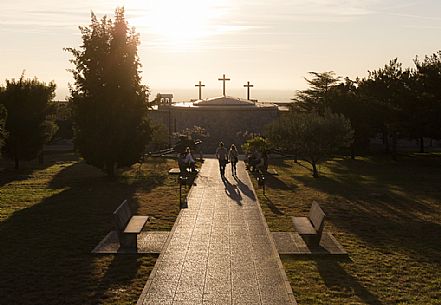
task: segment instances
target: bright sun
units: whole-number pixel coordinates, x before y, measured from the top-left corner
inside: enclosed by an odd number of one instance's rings
[[[142,21],[143,25],[148,27],[150,32],[157,35],[163,41],[170,45],[179,46],[190,45],[200,38],[210,36],[216,31],[215,20],[223,16],[225,0],[155,0],[143,1],[139,0],[138,5],[147,12]]]

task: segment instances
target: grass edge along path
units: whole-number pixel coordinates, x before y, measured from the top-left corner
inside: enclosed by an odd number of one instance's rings
[[[153,222],[147,226],[147,230],[170,230],[179,211],[179,188],[175,177],[168,176],[168,169],[175,166],[175,160],[148,159],[141,166],[137,164],[121,172],[119,178],[110,182],[102,172],[82,162],[74,154],[49,156],[43,166],[38,166],[32,163],[24,164],[22,170],[14,171],[2,164],[3,169],[0,173],[0,241],[1,247],[0,272],[0,303],[13,304],[134,304],[138,298],[156,260],[157,255],[96,255],[89,253],[96,245],[113,227],[111,214],[126,197],[137,214],[153,215]]]
[[[436,270],[441,270],[441,178],[441,156],[437,154],[416,154],[402,157],[397,163],[382,157],[365,157],[354,160],[336,157],[320,167],[322,177],[314,179],[307,164],[303,162],[296,164],[291,160],[271,160],[270,166],[278,172],[279,176],[266,176],[266,196],[257,187],[257,182],[253,181],[264,213],[271,231],[293,231],[290,216],[306,216],[313,200],[318,201],[327,215],[326,230],[331,231],[347,250],[350,258],[342,261],[331,258],[296,259],[292,257],[282,257],[296,300],[301,304],[441,304],[441,274]]]

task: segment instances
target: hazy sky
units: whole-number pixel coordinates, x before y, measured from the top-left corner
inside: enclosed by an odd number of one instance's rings
[[[72,67],[69,62],[70,54],[63,51],[63,47],[77,47],[82,43],[78,25],[89,25],[91,9],[100,17],[106,14],[112,17],[116,6],[125,6],[128,22],[141,34],[140,58],[143,65],[143,82],[151,87],[153,95],[158,91],[176,94],[178,98],[197,97],[197,89],[193,86],[200,80],[206,84],[204,97],[222,94],[222,83],[216,80],[225,73],[231,80],[227,85],[227,94],[245,94],[244,84],[248,81],[255,85],[254,98],[281,99],[291,97],[296,90],[305,88],[304,78],[309,71],[334,71],[339,75],[353,78],[366,76],[368,70],[377,69],[396,56],[406,66],[411,66],[416,55],[422,56],[431,54],[441,49],[441,1],[437,0],[268,0],[264,1],[250,0],[76,0],[69,1],[50,0],[3,0],[0,6],[0,80],[3,85],[5,79],[19,78],[24,69],[27,77],[37,77],[44,82],[54,80],[57,85],[57,98],[62,99],[68,94],[67,85],[73,80],[67,69]],[[272,96],[270,90],[282,90]]]

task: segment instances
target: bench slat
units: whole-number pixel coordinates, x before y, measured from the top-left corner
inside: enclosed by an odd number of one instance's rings
[[[312,204],[309,214],[309,218],[312,224],[317,231],[320,231],[322,227],[322,223],[325,217],[325,213],[323,211],[320,207],[318,203],[314,201]]]
[[[293,224],[297,232],[301,235],[316,235],[317,233],[315,229],[313,227],[311,223],[307,217],[292,217]]]
[[[132,216],[124,231],[124,233],[129,233],[139,234],[142,230],[149,217],[147,216]]]
[[[132,215],[129,205],[127,201],[128,200],[124,200],[122,204],[115,210],[113,214],[115,223],[117,230],[124,230]]]

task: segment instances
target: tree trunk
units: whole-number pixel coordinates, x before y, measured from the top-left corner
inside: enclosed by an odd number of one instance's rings
[[[314,178],[318,178],[319,176],[319,174],[317,168],[316,163],[317,162],[313,161],[311,163],[313,170],[313,176]]]
[[[383,131],[383,142],[385,150],[385,153],[389,153],[390,151],[389,134],[386,128],[384,128]]]
[[[110,178],[114,178],[115,176],[115,163],[110,161],[108,162],[106,162],[106,172],[108,177]]]
[[[392,134],[392,158],[395,162],[397,159],[397,133],[395,130]]]
[[[297,145],[293,145],[290,150],[289,149],[287,153],[290,154],[288,153],[292,151],[294,159],[294,163],[298,163],[298,150],[296,146]]]
[[[19,168],[19,159],[17,155],[14,155],[15,169],[18,170]]]
[[[355,143],[352,143],[350,148],[351,158],[353,160],[355,160]]]
[[[19,168],[19,159],[18,144],[16,140],[14,147],[14,157],[15,167],[14,167],[17,171]]]
[[[44,154],[42,150],[38,156],[38,163],[41,165],[45,164],[44,163]]]
[[[420,153],[424,153],[424,138],[422,137],[420,137],[420,151],[419,151]]]

